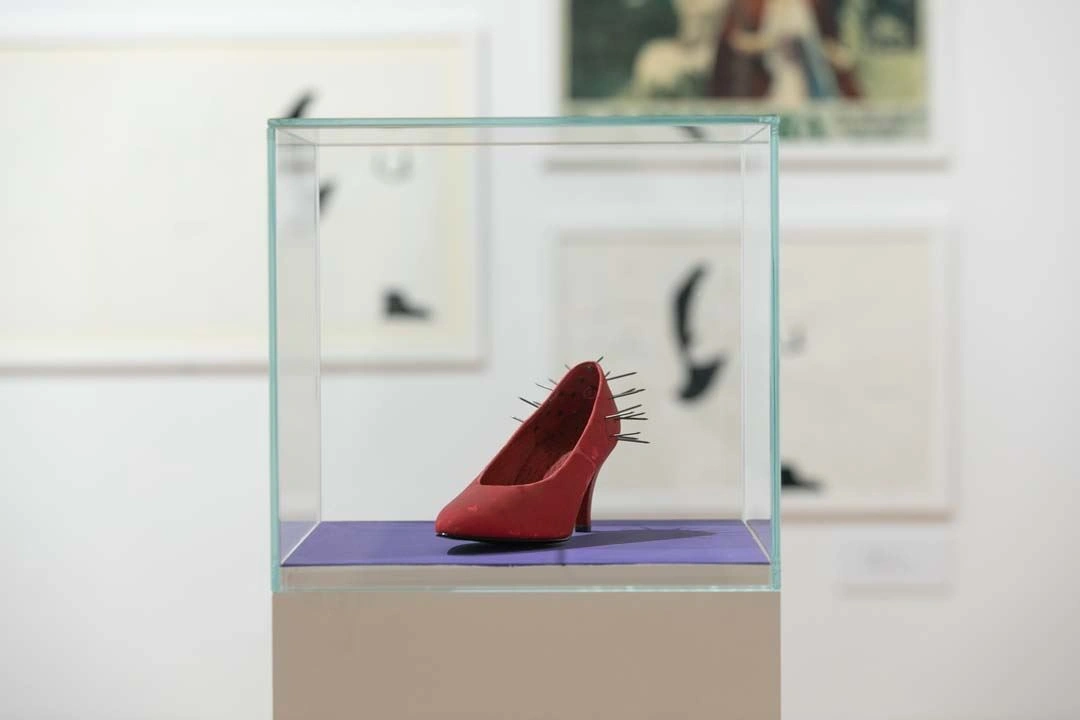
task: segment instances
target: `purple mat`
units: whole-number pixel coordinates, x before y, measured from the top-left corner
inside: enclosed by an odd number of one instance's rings
[[[315,525],[315,521],[282,521],[279,525],[279,548],[281,553],[286,557],[292,550]]]
[[[772,529],[771,520],[763,519],[752,519],[748,521],[750,527],[767,553],[772,556]]]
[[[432,521],[328,521],[320,523],[284,562],[284,566],[393,565],[473,565],[496,566],[533,565],[717,564],[768,564],[768,559],[746,526],[739,520],[663,520],[659,521],[599,521],[594,523],[592,532],[576,534],[565,542],[552,545],[495,545],[440,538],[435,535]]]

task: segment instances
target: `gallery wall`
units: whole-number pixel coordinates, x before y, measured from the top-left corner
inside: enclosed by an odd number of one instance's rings
[[[1068,516],[1080,468],[1073,449],[1080,392],[1074,373],[1080,354],[1071,316],[1080,299],[1074,282],[1076,222],[1069,215],[1067,117],[1079,109],[1068,71],[1079,59],[1068,35],[1078,13],[1050,0],[1026,4],[966,1],[947,3],[949,32],[934,62],[951,74],[945,159],[931,164],[786,165],[781,180],[783,228],[900,230],[926,227],[948,242],[945,460],[951,500],[946,512],[912,517],[790,520],[784,527],[784,707],[790,718],[1065,718],[1080,714],[1080,698],[1067,677],[1080,634],[1073,611],[1080,584],[1065,551],[1080,539]],[[0,476],[10,491],[0,515],[8,588],[0,602],[0,714],[16,717],[270,717],[266,376],[248,367],[188,370],[145,366],[17,368],[0,374]],[[558,7],[548,2],[412,2],[269,8],[230,4],[103,4],[92,13],[75,3],[8,3],[0,31],[12,43],[85,34],[146,37],[304,34],[480,28],[487,41],[487,112],[503,115],[548,115],[558,109]],[[81,295],[78,267],[44,259],[30,266],[8,267],[29,292]],[[144,267],[133,257],[93,292],[135,299],[145,286]],[[33,147],[33,116],[3,152],[5,196],[31,171],[35,159],[16,152],[21,133]],[[251,238],[218,259],[241,273],[265,266],[260,215]],[[29,87],[5,88],[6,103],[49,106]],[[14,256],[26,237],[0,239],[0,261]],[[128,202],[139,203],[152,192],[134,183],[123,190]],[[93,118],[69,124],[93,143]],[[41,124],[65,132],[61,116]],[[515,369],[500,361],[505,383]],[[109,251],[79,244],[80,253]]]

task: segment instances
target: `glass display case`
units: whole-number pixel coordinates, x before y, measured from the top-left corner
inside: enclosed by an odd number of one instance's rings
[[[772,116],[271,120],[268,126],[272,583],[275,592],[315,589],[686,590],[778,590],[780,582],[777,345],[777,119]]]

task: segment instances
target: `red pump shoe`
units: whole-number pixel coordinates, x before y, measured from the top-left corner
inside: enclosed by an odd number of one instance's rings
[[[607,382],[636,374],[632,372],[614,376],[604,372],[599,360],[580,363],[571,369],[553,388],[537,384],[551,394],[542,404],[520,398],[536,408],[476,479],[440,512],[435,522],[436,534],[449,538],[493,542],[556,542],[570,539],[574,530],[586,532],[591,529],[591,502],[598,471],[618,441],[644,443],[638,432],[622,433],[622,421],[646,420],[640,404],[619,410],[615,401],[644,391],[635,388],[613,395]]]

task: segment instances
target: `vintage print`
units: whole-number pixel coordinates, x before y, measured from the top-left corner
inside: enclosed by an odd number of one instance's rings
[[[781,113],[781,136],[810,143],[833,140],[870,141],[925,141],[929,139],[928,77],[926,17],[924,0],[568,0],[564,99],[568,112],[629,114],[718,112],[737,113]]]

